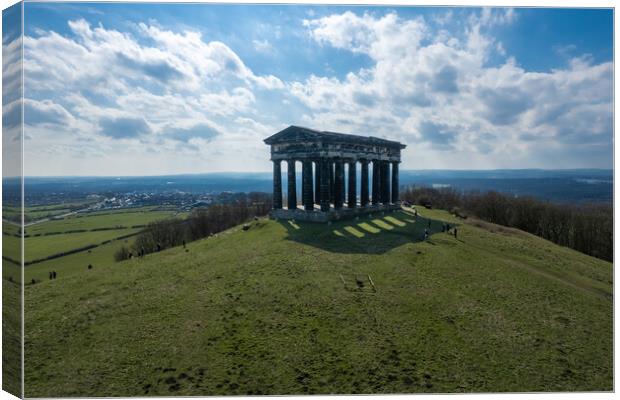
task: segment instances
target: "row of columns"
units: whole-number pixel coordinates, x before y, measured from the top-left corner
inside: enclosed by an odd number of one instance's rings
[[[313,175],[313,161],[307,160],[302,160],[302,204],[305,210],[314,210],[314,204],[319,204],[322,211],[328,211],[332,203],[335,209],[341,209],[345,203],[344,164],[348,163],[348,189],[346,205],[350,208],[357,207],[357,170],[355,161],[347,162],[342,160],[324,160],[314,161],[315,166]],[[375,205],[382,204],[396,204],[399,199],[399,185],[398,162],[381,160],[361,160],[361,176],[360,207],[367,207],[371,202]],[[288,210],[297,208],[296,167],[295,160],[287,160],[287,177],[288,183],[287,204]],[[276,210],[282,208],[281,160],[273,160],[273,206]],[[369,165],[372,161],[372,193],[369,192]]]

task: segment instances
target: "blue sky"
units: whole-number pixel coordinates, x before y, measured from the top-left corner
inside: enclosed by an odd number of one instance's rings
[[[545,168],[612,167],[613,68],[612,11],[599,9],[458,8],[211,5],[163,4],[25,3],[26,174],[33,175],[127,175],[270,170],[269,153],[262,139],[292,124],[340,132],[373,135],[399,140],[407,144],[402,169]]]

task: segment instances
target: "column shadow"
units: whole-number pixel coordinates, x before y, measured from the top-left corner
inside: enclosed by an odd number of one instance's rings
[[[332,224],[282,220],[278,221],[289,233],[286,239],[312,246],[331,252],[355,254],[381,254],[407,243],[412,243],[424,241],[425,229],[429,231],[427,242],[432,243],[432,235],[442,232],[444,221],[427,219],[402,210],[393,212],[377,213],[359,218],[333,222]]]

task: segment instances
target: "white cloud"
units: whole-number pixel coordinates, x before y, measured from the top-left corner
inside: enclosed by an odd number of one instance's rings
[[[181,34],[163,30],[155,26],[149,26],[142,23],[138,26],[147,36],[158,44],[161,51],[169,55],[172,59],[176,60],[182,70],[188,72],[184,75],[194,81],[206,78],[216,77],[221,80],[222,75],[231,75],[243,80],[248,83],[253,83],[267,89],[278,88],[282,86],[280,80],[274,76],[256,76],[231,49],[222,42],[214,41],[207,43],[203,41],[200,32],[185,32]]]
[[[507,51],[486,32],[489,27],[514,23],[518,15],[511,9],[484,9],[481,13],[472,15],[461,33],[442,30],[435,36],[432,26],[422,19],[404,20],[392,13],[384,16],[360,15],[349,12],[303,21],[311,36],[317,43],[368,55],[373,63],[372,67],[350,73],[343,79],[313,75],[304,81],[290,83],[291,92],[311,110],[304,116],[307,124],[328,129],[382,135],[412,144],[404,153],[414,167],[426,162],[435,166],[466,168],[470,166],[468,159],[477,158],[486,167],[533,165],[552,166],[549,159],[536,159],[540,148],[551,142],[562,152],[573,151],[576,142],[582,141],[585,156],[589,142],[598,145],[603,141],[612,142],[612,88],[613,65],[609,63],[594,65],[588,57],[573,58],[566,68],[543,73],[529,72],[517,66],[514,58],[509,57],[503,65],[491,66],[487,62],[494,53],[505,57]],[[451,158],[438,163],[448,149]]]
[[[350,11],[340,14],[336,14],[313,20],[304,20],[304,25],[310,29],[310,34],[313,39],[320,43],[328,44],[334,47],[349,50],[353,52],[367,54],[377,60],[410,55],[409,51],[414,49],[424,36],[426,26],[421,17],[413,20],[400,21],[396,13],[390,13],[380,18],[376,18],[369,14],[365,14],[360,17]]]
[[[81,19],[67,22],[72,34],[64,37],[52,31],[40,31],[24,40],[27,93],[25,118],[29,135],[36,139],[30,142],[26,150],[30,160],[41,160],[27,164],[27,173],[42,174],[66,173],[66,167],[77,154],[89,154],[96,158],[89,164],[81,165],[83,174],[100,174],[102,162],[112,174],[127,156],[147,164],[154,151],[172,158],[180,154],[192,161],[187,167],[211,170],[213,164],[205,155],[211,154],[208,148],[214,140],[218,140],[223,156],[232,152],[237,156],[239,144],[234,138],[227,146],[227,140],[246,128],[247,122],[236,122],[240,116],[249,119],[256,102],[256,94],[284,88],[284,84],[274,75],[256,75],[226,44],[216,41],[204,41],[200,33],[189,31],[178,33],[143,23],[136,26],[137,35],[93,25]],[[52,148],[65,154],[57,154],[57,163],[50,163],[47,157]],[[165,173],[170,164],[164,163],[155,166],[154,173]]]
[[[2,50],[2,81],[3,85],[2,102],[2,155],[3,177],[12,177],[21,175],[21,140],[22,136],[21,121],[22,117],[21,86],[21,41],[20,37],[11,40],[7,37],[3,37]]]
[[[426,18],[403,19],[394,12],[357,14],[350,11],[318,18],[310,15],[301,24],[313,46],[339,48],[369,62],[339,78],[334,71],[323,77],[317,69],[311,76],[286,82],[271,73],[257,74],[225,43],[207,39],[197,31],[172,32],[152,22],[137,24],[127,33],[79,20],[69,21],[70,33],[64,36],[51,31],[32,30],[37,33],[24,39],[27,104],[26,109],[27,135],[34,138],[27,147],[29,173],[61,174],[79,169],[83,174],[159,173],[269,168],[268,150],[261,139],[292,123],[302,123],[313,128],[387,137],[409,144],[404,153],[406,168],[554,167],[549,148],[557,155],[584,153],[612,142],[612,63],[595,64],[587,53],[574,57],[575,48],[562,52],[568,61],[565,67],[544,73],[524,70],[491,33],[495,26],[514,24],[519,16],[513,9],[486,9],[465,16],[451,12]],[[18,73],[10,48],[14,43],[3,44],[4,70]],[[256,37],[274,39],[287,32],[265,24]],[[272,43],[265,39],[249,43],[258,52],[273,51]]]
[[[261,40],[254,39],[252,42],[255,50],[260,53],[269,53],[273,51],[274,49],[270,42],[267,39]]]
[[[479,18],[474,14],[472,14],[473,18],[478,20],[482,26],[488,26],[507,25],[511,24],[517,20],[517,14],[513,8],[490,8],[486,7],[482,9],[481,14]]]
[[[44,100],[40,101],[29,99],[24,99],[24,113],[29,117],[25,120],[25,124],[34,125],[56,124],[65,125],[73,123],[74,118],[65,108],[60,105],[56,104],[49,100]]]

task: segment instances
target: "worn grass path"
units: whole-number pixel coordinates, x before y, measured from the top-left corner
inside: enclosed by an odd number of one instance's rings
[[[26,288],[26,397],[89,396],[344,393],[379,393],[612,390],[612,265],[524,233],[479,222],[458,221],[443,211],[422,210],[422,215],[432,219],[430,241],[420,241],[429,221],[401,212],[328,225],[259,220],[247,232],[237,228],[198,242],[135,260],[107,265]],[[349,279],[369,273],[378,292],[345,290],[339,275]],[[441,232],[441,220],[459,224],[458,239]]]

